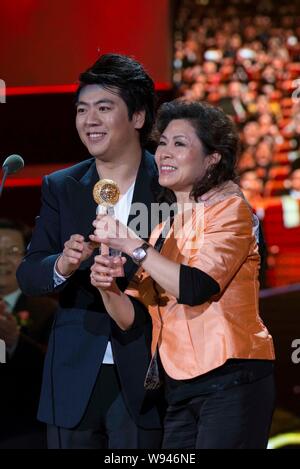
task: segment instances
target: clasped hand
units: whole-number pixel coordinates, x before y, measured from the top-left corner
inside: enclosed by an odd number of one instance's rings
[[[99,247],[102,243],[114,249],[130,255],[135,248],[141,245],[142,239],[137,236],[135,232],[114,218],[108,215],[98,215],[93,224],[95,229],[94,233],[89,236],[90,241],[86,242],[83,236],[78,234],[72,235],[69,240],[65,243],[63,252],[58,259],[56,267],[59,273],[64,276],[68,276],[75,272],[80,266],[82,262],[91,256],[95,248]],[[94,263],[91,269],[91,284],[97,288],[104,289],[110,289],[115,287],[114,277],[117,277],[121,263],[123,266],[126,261],[126,257],[111,257],[99,255],[95,257]]]
[[[125,253],[131,255],[132,251],[139,245],[140,245],[142,241],[136,234],[136,233],[118,220],[108,215],[98,215],[96,219],[93,223],[93,225],[95,228],[94,234],[90,235],[90,240],[95,243],[103,243],[109,246],[114,249]]]
[[[91,272],[90,276],[91,280],[91,284],[95,287],[99,289],[106,290],[117,290],[117,286],[115,282],[115,278],[118,277],[119,270],[121,265],[124,265],[126,261],[126,257],[111,257],[100,255],[94,257],[94,263],[91,268]]]

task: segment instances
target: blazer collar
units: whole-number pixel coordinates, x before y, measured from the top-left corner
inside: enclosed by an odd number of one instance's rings
[[[133,195],[132,204],[128,219],[128,226],[138,216],[143,226],[142,239],[148,240],[152,230],[151,219],[151,207],[155,200],[155,192],[157,191],[158,181],[157,169],[155,164],[154,157],[149,152],[145,151],[142,156],[141,162],[138,171]],[[142,213],[139,213],[139,203],[142,211]],[[131,228],[136,228],[134,223]]]
[[[229,180],[213,188],[204,194],[199,198],[199,202],[203,202],[206,205],[210,205],[214,204],[231,196],[235,195],[244,198],[244,196],[239,186],[231,180]]]
[[[86,172],[78,179],[71,176],[67,176],[67,189],[69,200],[69,206],[71,207],[72,225],[76,227],[76,232],[82,234],[87,239],[89,234],[91,234],[93,230],[92,222],[95,218],[97,205],[93,198],[93,187],[99,179],[99,176],[96,167],[95,160],[93,159]]]
[[[20,311],[21,310],[26,310],[27,308],[27,299],[25,295],[21,293],[21,294],[18,298],[13,309],[13,313],[16,314],[16,312]]]
[[[88,240],[88,236],[93,232],[92,222],[95,218],[97,205],[93,198],[93,188],[99,178],[94,158],[92,160],[86,172],[77,179],[71,176],[67,176],[67,189],[69,201],[69,205],[72,209],[69,215],[72,219],[72,225],[76,231],[81,234]],[[141,162],[138,171],[133,195],[132,206],[129,215],[128,224],[138,215],[134,204],[139,203],[143,203],[145,207],[147,231],[143,239],[147,240],[151,232],[151,205],[155,200],[154,192],[157,188],[158,184],[157,179],[157,169],[152,155],[145,150],[142,155]],[[126,276],[132,273],[137,267],[129,257],[125,267],[125,272]]]
[[[141,233],[144,240],[148,240],[152,229],[151,220],[151,207],[155,200],[155,194],[158,189],[158,174],[153,155],[146,151],[143,153],[136,180],[132,202],[132,204],[128,219],[128,224],[134,229],[136,224],[131,224],[134,220],[134,218],[140,215],[138,212],[139,208],[138,204],[142,204],[141,208],[144,215],[142,215],[141,220],[145,229],[145,233]],[[133,277],[138,268],[138,267],[129,256],[127,256],[127,261],[124,268],[126,278],[120,278],[117,283],[122,290],[126,288],[129,280]]]

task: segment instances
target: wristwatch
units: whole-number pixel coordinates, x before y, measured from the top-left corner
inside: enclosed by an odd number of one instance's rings
[[[151,245],[146,242],[145,242],[139,247],[134,249],[131,256],[133,260],[136,264],[140,266],[147,256],[147,251],[150,246]]]

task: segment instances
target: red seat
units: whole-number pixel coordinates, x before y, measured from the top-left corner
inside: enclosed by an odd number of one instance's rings
[[[288,228],[284,226],[283,211],[281,200],[279,198],[277,203],[265,208],[263,223],[265,238],[268,248],[269,253],[267,277],[268,285],[273,287],[287,284],[300,282],[300,225],[293,228]],[[300,200],[299,202],[299,214],[300,212]]]
[[[292,98],[288,97],[286,97],[281,99],[280,104],[282,108],[291,108],[293,106],[293,102]],[[292,84],[288,81],[287,81],[283,83],[287,84],[286,85],[286,86],[290,86]]]
[[[266,184],[264,190],[264,196],[267,197],[273,197],[279,194],[283,193],[284,189],[285,191],[284,181],[282,180],[268,180]]]
[[[289,155],[288,152],[281,152],[283,153],[278,153],[274,154],[273,158],[273,162],[279,165],[290,165]]]
[[[277,166],[270,169],[269,175],[269,179],[275,181],[283,181],[287,178],[289,174],[290,168],[288,165],[284,165],[282,166]]]

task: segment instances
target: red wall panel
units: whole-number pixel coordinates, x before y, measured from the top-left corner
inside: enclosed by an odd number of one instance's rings
[[[156,82],[170,82],[171,71],[170,0],[91,0],[87,1],[79,0],[0,0],[1,27],[0,32],[0,78],[5,80],[7,87],[18,86],[69,84],[76,82],[79,73],[93,63],[101,52],[119,52],[134,56],[143,63]]]

